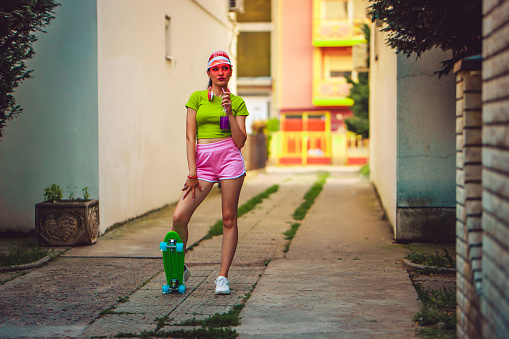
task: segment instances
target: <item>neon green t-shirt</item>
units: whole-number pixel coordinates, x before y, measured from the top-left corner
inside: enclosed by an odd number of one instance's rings
[[[210,138],[221,138],[231,136],[231,131],[221,130],[220,127],[220,116],[224,115],[221,104],[221,97],[214,96],[212,101],[208,100],[208,91],[197,91],[192,93],[186,105],[186,107],[196,110],[197,130],[197,139]],[[244,101],[241,97],[231,94],[231,105],[234,116],[240,115],[245,116],[249,115],[249,114]]]

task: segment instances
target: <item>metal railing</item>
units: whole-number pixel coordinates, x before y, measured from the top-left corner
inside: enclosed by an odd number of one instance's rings
[[[287,132],[283,131],[281,134],[281,143],[282,149],[279,155],[280,158],[301,158],[303,165],[307,164],[307,158],[330,158],[331,154],[331,145],[330,132],[310,132],[306,131],[298,132]]]
[[[346,152],[347,158],[347,164],[355,163],[355,159],[369,159],[369,139],[362,139],[362,136],[348,131],[347,134],[347,148]]]

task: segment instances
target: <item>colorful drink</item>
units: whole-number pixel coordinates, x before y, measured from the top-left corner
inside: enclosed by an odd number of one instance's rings
[[[221,116],[220,119],[220,129],[223,130],[230,130],[229,119],[227,116]]]
[[[223,106],[222,110],[224,114],[225,115],[220,116],[220,129],[223,130],[230,130],[229,118],[228,118],[226,109]],[[224,94],[226,93],[223,87],[222,90]]]

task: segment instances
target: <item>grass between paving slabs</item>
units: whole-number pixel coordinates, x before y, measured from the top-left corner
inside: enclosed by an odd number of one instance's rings
[[[325,183],[327,179],[330,174],[328,173],[320,173],[317,180],[303,197],[304,200],[298,208],[294,212],[292,216],[294,220],[303,220],[305,217],[308,211],[314,203],[315,200],[321,192]]]
[[[245,203],[238,208],[238,218],[253,210],[256,206],[262,202],[272,194],[279,190],[279,185],[273,185],[263,192],[255,196],[250,199]],[[210,239],[215,236],[222,235],[223,233],[223,219],[218,219],[214,225],[210,227],[209,232],[205,235],[204,239]]]
[[[175,325],[177,326],[201,326],[209,328],[221,328],[231,326],[238,326],[240,323],[240,319],[239,315],[246,303],[242,303],[234,306],[229,312],[222,314],[217,313],[205,319],[201,320],[197,320],[194,318]]]
[[[305,217],[308,211],[314,203],[315,200],[321,192],[326,181],[330,174],[328,173],[320,173],[316,182],[312,186],[306,193],[303,198],[304,200],[298,208],[294,212],[292,216],[294,220],[303,220]],[[296,233],[301,224],[297,222],[291,224],[290,229],[283,233],[288,241],[285,245],[284,253],[288,252],[290,244]]]
[[[370,169],[369,164],[365,164],[367,165],[362,166],[360,170],[360,174],[364,176],[369,178],[370,173]]]
[[[152,338],[154,337],[167,338],[235,338],[239,335],[234,329],[228,328],[231,326],[236,326],[240,325],[240,313],[244,307],[246,302],[252,296],[250,291],[245,296],[240,304],[235,305],[229,312],[222,314],[217,313],[204,319],[200,320],[194,318],[171,326],[187,326],[200,328],[171,330],[167,331],[161,329],[168,324],[170,320],[168,316],[156,319],[157,329],[153,331],[143,331],[139,335],[131,333],[119,333],[114,337],[122,338],[129,337]],[[255,288],[256,284],[254,284],[252,290]]]
[[[284,253],[285,251],[285,253],[289,251],[290,244],[296,233],[301,224],[299,223],[292,223],[289,230],[283,233],[285,236],[285,240],[289,240],[288,241],[285,245]]]
[[[118,304],[116,305],[112,305],[108,308],[100,312],[100,314],[99,314],[101,317],[109,314],[133,314],[129,312],[119,312],[115,311],[118,306]],[[129,297],[127,296],[125,297],[118,297],[120,298],[116,301],[120,304],[121,303],[126,303],[129,301]]]

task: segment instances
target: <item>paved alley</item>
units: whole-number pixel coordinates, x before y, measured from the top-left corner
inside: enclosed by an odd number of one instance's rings
[[[219,190],[215,188],[191,220],[189,246],[195,244],[185,257],[192,273],[184,295],[161,293],[161,287],[165,282],[159,244],[171,225],[171,206],[129,223],[101,237],[96,245],[72,248],[58,259],[1,285],[0,337],[105,337],[137,335],[159,331],[192,330],[197,326],[184,326],[188,321],[205,319],[217,313],[225,313],[247,300],[241,314],[240,326],[233,328],[241,337],[385,337],[406,338],[414,336],[412,317],[418,309],[417,295],[401,262],[404,255],[402,246],[392,243],[392,237],[372,187],[355,169],[342,167],[324,167],[330,174],[323,190],[309,211],[286,253],[284,232],[294,223],[292,213],[301,203],[305,194],[316,180],[319,168],[295,169],[269,168],[263,172],[249,173],[243,188],[240,205],[275,184],[280,187],[253,210],[239,219],[239,244],[230,274],[231,296],[214,296],[214,282],[219,270],[221,238],[202,239],[212,224],[221,217]]]

